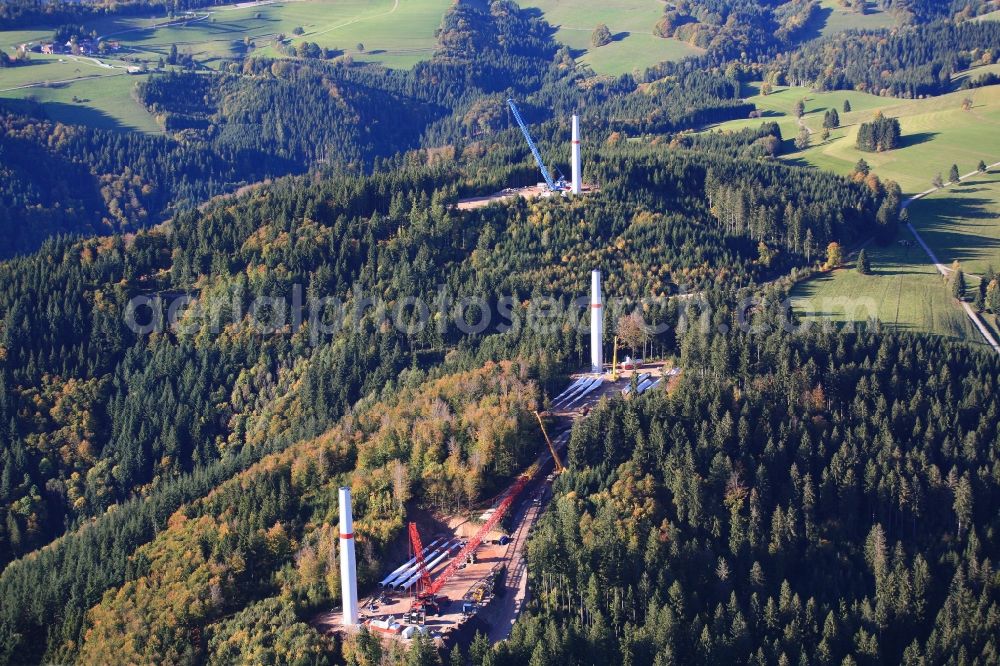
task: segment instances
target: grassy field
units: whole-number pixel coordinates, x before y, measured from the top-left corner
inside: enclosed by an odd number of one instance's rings
[[[132,98],[132,92],[136,84],[142,77],[128,75],[119,71],[113,74],[42,87],[25,88],[0,94],[14,101],[28,98],[41,104],[49,118],[69,124],[85,124],[89,126],[107,129],[130,130],[157,133],[163,131],[151,115],[137,102]]]
[[[821,127],[823,115],[827,109],[834,108],[841,112],[845,100],[849,100],[855,113],[873,111],[886,105],[887,100],[870,94],[853,91],[835,91],[827,93],[811,93],[808,89],[796,87],[780,88],[766,96],[760,94],[760,83],[751,83],[743,85],[743,94],[748,102],[753,103],[763,114],[763,121],[776,122],[781,128],[783,137],[786,141],[785,153],[794,151],[792,141],[799,131],[798,123],[792,114],[796,101],[804,100],[807,125],[813,125],[813,118],[818,118]],[[743,119],[726,122],[715,126],[709,129],[726,131],[760,126],[762,119]],[[842,122],[848,122],[842,112]]]
[[[31,99],[41,104],[49,117],[60,122],[82,124],[100,128],[156,132],[161,131],[154,119],[131,95],[135,83],[145,77],[128,75],[124,69],[125,63],[115,62],[115,67],[102,60],[100,66],[94,59],[70,56],[50,56],[33,54],[30,64],[4,70],[0,78],[0,99],[15,100]]]
[[[541,10],[546,20],[557,29],[556,39],[572,49],[575,57],[592,67],[596,73],[615,75],[643,69],[667,60],[678,60],[690,55],[699,54],[701,50],[677,40],[658,38],[651,32],[663,13],[663,3],[658,0],[622,0],[612,3],[595,0],[526,0],[520,5],[525,8],[532,7]],[[615,40],[611,43],[595,49],[591,44],[591,34],[599,23],[607,24]]]
[[[968,91],[960,91],[932,99],[905,101],[887,99],[881,110],[887,116],[899,118],[902,130],[902,147],[883,153],[864,153],[856,148],[856,137],[859,124],[872,118],[875,110],[869,109],[840,115],[843,126],[833,132],[829,141],[822,143],[818,134],[822,126],[822,113],[810,114],[806,119],[807,125],[816,132],[813,146],[792,158],[840,173],[848,173],[860,158],[864,158],[880,176],[898,181],[906,193],[915,193],[928,189],[935,174],[946,174],[952,164],[957,164],[962,173],[972,171],[981,159],[990,164],[1000,159],[1000,87],[994,86]],[[973,100],[972,110],[962,110],[962,101],[967,97]]]
[[[277,55],[271,48],[277,35],[282,34],[296,43],[303,41],[317,42],[322,47],[343,49],[359,60],[383,62],[390,65],[408,67],[430,56],[436,43],[435,33],[450,0],[287,0],[251,6],[231,5],[197,10],[191,18],[169,21],[163,17],[138,18],[132,17],[104,19],[84,25],[89,30],[95,30],[101,37],[112,37],[122,42],[131,55],[153,62],[168,53],[172,44],[205,65],[242,54],[242,43],[248,36],[263,54]],[[8,48],[25,41],[37,41],[49,37],[51,29],[0,32],[0,44]],[[292,35],[295,28],[301,28],[304,34]],[[357,50],[358,44],[364,44],[364,51]]]
[[[896,243],[884,248],[871,243],[866,249],[872,265],[873,275],[861,275],[851,266],[828,273],[798,284],[792,291],[793,305],[797,313],[809,320],[839,324],[877,320],[896,330],[929,333],[978,343],[982,339],[958,304],[951,296],[947,284],[928,261],[922,249],[914,243],[906,248]],[[908,233],[902,233],[900,238],[912,240]]]
[[[845,10],[838,0],[820,0],[821,8],[813,22],[815,30],[824,37],[848,30],[870,30],[894,27],[897,23],[896,19],[886,12],[878,10],[874,2],[869,2],[868,13],[862,14],[853,11]]]
[[[989,164],[1000,160],[1000,86],[961,91],[925,100],[906,100],[879,97],[855,91],[813,92],[805,88],[783,88],[767,96],[758,95],[759,85],[747,85],[748,99],[764,112],[764,119],[778,122],[785,140],[783,159],[801,165],[817,167],[843,174],[849,173],[860,158],[864,158],[880,176],[897,181],[906,193],[916,193],[928,189],[934,176],[939,173],[946,175],[952,164],[957,164],[963,174],[972,171],[981,159]],[[876,111],[899,118],[903,135],[901,148],[884,153],[866,153],[855,148],[858,125],[873,118]],[[814,132],[811,146],[803,151],[796,151],[792,142],[799,130],[796,119],[791,115],[794,104],[799,99],[805,100],[806,113],[802,120]],[[830,108],[837,108],[843,126],[832,131],[829,141],[823,142],[820,137],[824,112]],[[760,119],[745,119],[720,124],[710,129],[724,131],[759,125]],[[962,102],[967,97],[973,100],[972,110],[962,110]],[[842,112],[844,99],[851,101],[852,113]],[[993,67],[973,69],[970,75],[977,76]]]
[[[786,156],[791,161],[846,174],[862,155],[879,175],[897,180],[907,192],[927,190],[935,173],[947,173],[952,163],[957,163],[963,174],[974,170],[980,158],[988,163],[1000,162],[1000,86],[959,92],[932,99],[903,101],[845,92],[814,94],[802,89],[788,89],[769,96],[758,106],[781,124],[787,139],[798,127],[786,112],[797,99],[807,98],[805,124],[819,132],[825,108],[842,108],[844,97],[850,99],[854,111],[840,116],[846,127],[834,131],[829,142]],[[854,322],[876,319],[901,330],[920,331],[980,343],[981,338],[950,294],[948,288],[919,246],[894,244],[884,248],[870,243],[867,250],[876,274],[864,277],[848,267],[799,284],[792,293],[797,311],[808,318],[836,322]],[[989,264],[1000,268],[1000,172],[994,171],[942,190],[910,205],[911,221],[944,264],[958,260],[967,274],[980,275]],[[854,148],[858,123],[871,117],[877,109],[900,120],[904,137],[902,148],[883,154],[861,153]],[[960,105],[965,96],[974,100],[971,111],[963,111]],[[724,127],[745,126],[744,120]],[[901,239],[912,240],[904,231]]]
[[[953,80],[957,85],[961,85],[966,79],[970,79],[974,80],[984,74],[991,73],[1000,75],[1000,63],[994,63],[994,64],[983,66],[979,66],[956,75]]]
[[[117,74],[122,72],[111,67],[99,65],[91,59],[72,56],[54,56],[34,54],[28,64],[4,69],[0,75],[0,90],[7,91],[14,88],[36,84],[47,85],[57,82]]]
[[[31,54],[31,65],[5,69],[0,74],[0,98],[19,99],[30,96],[43,103],[50,116],[68,122],[78,122],[103,127],[157,131],[155,123],[128,94],[136,79],[124,76],[124,67],[137,61],[154,64],[168,55],[173,44],[182,54],[190,54],[202,65],[215,66],[246,51],[242,41],[249,37],[255,44],[249,55],[281,57],[275,48],[275,36],[283,34],[295,43],[308,41],[347,52],[357,60],[381,62],[389,66],[407,68],[432,55],[436,41],[435,32],[451,0],[290,0],[250,6],[229,5],[200,10],[186,20],[169,22],[165,17],[100,19],[84,26],[100,35],[121,41],[124,50],[113,57],[96,59]],[[0,32],[0,47],[12,52],[17,44],[51,39],[52,28]],[[303,35],[293,35],[294,29],[301,28]],[[72,102],[74,96],[87,102]]]
[[[912,222],[926,242],[933,248],[940,261],[948,265],[957,260],[968,274],[981,275],[989,265],[1000,269],[1000,169],[964,180],[961,185],[943,189],[912,205],[910,212]]]
[[[449,0],[308,0],[214,13],[212,18],[225,29],[225,39],[234,34],[253,37],[260,49],[254,53],[270,56],[280,55],[273,48],[274,35],[281,33],[292,39],[293,44],[303,41],[315,42],[324,47],[344,50],[357,60],[381,62],[389,66],[407,68],[431,56],[436,44],[435,30],[439,27],[444,13],[450,5]],[[304,32],[301,36],[293,36],[291,31],[300,26]],[[213,29],[210,24],[197,27],[201,31]],[[363,52],[357,49],[358,44],[365,46]]]

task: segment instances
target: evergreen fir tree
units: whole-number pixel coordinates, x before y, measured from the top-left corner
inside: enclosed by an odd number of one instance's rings
[[[810,131],[804,127],[800,129],[800,130],[795,140],[795,145],[798,150],[804,150],[810,146]]]
[[[955,271],[952,280],[952,295],[956,298],[960,300],[964,299],[967,287],[964,272],[960,269]]]
[[[990,311],[996,315],[1000,315],[1000,283],[996,278],[987,285],[986,304]]]
[[[871,267],[866,250],[863,247],[859,252],[856,267],[857,272],[863,275],[871,275]]]

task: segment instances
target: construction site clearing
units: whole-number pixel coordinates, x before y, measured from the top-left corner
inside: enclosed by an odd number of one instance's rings
[[[369,597],[359,603],[349,487],[341,488],[340,511],[341,578],[343,609],[322,614],[313,623],[322,631],[354,631],[360,625],[387,637],[404,640],[426,634],[444,646],[471,642],[473,631],[484,630],[492,644],[507,638],[529,595],[524,547],[539,515],[543,512],[551,496],[551,484],[564,468],[559,451],[565,449],[574,421],[589,414],[593,405],[609,395],[629,399],[652,391],[672,388],[681,373],[677,367],[628,358],[619,364],[617,355],[624,341],[615,336],[611,366],[604,363],[604,309],[599,268],[591,271],[590,327],[591,347],[590,371],[573,375],[568,386],[559,395],[545,401],[545,416],[535,413],[546,444],[535,461],[504,491],[469,516],[429,522],[446,527],[446,532],[430,525],[409,524],[410,559],[388,572]],[[578,116],[572,116],[571,179],[567,182],[559,173],[555,179],[545,164],[513,98],[506,101],[529,147],[545,182],[528,189],[505,190],[497,195],[461,201],[458,208],[477,208],[508,197],[569,197],[596,190],[583,188]]]
[[[571,177],[567,182],[556,166],[554,175],[545,162],[516,103],[512,98],[507,98],[506,103],[512,116],[516,122],[531,152],[537,166],[544,180],[533,187],[507,188],[496,194],[465,199],[458,202],[456,207],[460,210],[469,210],[479,208],[506,199],[516,197],[530,198],[559,196],[566,197],[587,194],[597,190],[594,186],[584,186],[582,179],[582,165],[579,116],[575,114],[571,117],[570,169]]]
[[[499,192],[488,195],[463,199],[457,201],[456,208],[460,210],[471,210],[481,208],[494,203],[517,197],[529,199],[554,196],[545,183],[538,183],[537,185],[514,188],[505,188]],[[581,192],[582,195],[591,194],[598,191],[597,186],[584,185]]]
[[[359,603],[360,621],[374,633],[398,640],[409,640],[418,632],[429,635],[439,645],[449,646],[470,641],[475,630],[484,631],[492,643],[507,638],[528,597],[525,543],[551,497],[551,484],[562,465],[560,461],[575,419],[586,416],[601,399],[638,393],[636,387],[648,382],[648,390],[671,390],[680,377],[680,370],[671,364],[628,361],[606,373],[575,373],[567,389],[551,401],[553,407],[546,412],[548,427],[542,426],[548,444],[533,465],[510,488],[469,515],[452,517],[439,522],[436,534],[429,525],[421,536],[429,546],[422,551],[440,554],[427,562],[427,576],[435,582],[435,604],[422,605],[414,593],[413,574],[404,572],[416,560],[394,563],[383,580],[393,583],[373,590]],[[330,633],[344,631],[342,613],[339,609],[322,614],[313,621],[317,628]],[[446,572],[454,557],[470,540],[479,538],[482,542]],[[503,530],[504,520],[495,521],[494,512],[508,510],[510,531]],[[482,534],[485,525],[495,522],[496,526]],[[399,580],[391,580],[396,571],[404,571]],[[400,582],[408,585],[405,591],[396,588]],[[512,502],[504,502],[512,493],[516,494]],[[447,579],[439,581],[443,572]],[[555,434],[550,440],[548,430]]]

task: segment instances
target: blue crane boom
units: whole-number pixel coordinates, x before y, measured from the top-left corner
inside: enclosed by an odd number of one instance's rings
[[[521,131],[525,138],[537,164],[550,191],[554,192],[559,189],[550,174],[548,169],[545,165],[538,149],[530,134],[528,129],[522,118],[518,108],[512,98],[508,98],[507,102]]]

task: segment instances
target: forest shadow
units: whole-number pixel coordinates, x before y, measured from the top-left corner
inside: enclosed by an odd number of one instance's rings
[[[962,186],[961,191],[964,193],[976,192],[981,191],[992,185],[997,185],[997,181],[990,178],[984,178],[985,176],[996,175],[997,172],[987,172],[982,174],[978,174],[979,177],[975,177],[964,180],[961,183]]]
[[[156,29],[147,27],[137,27],[133,29],[116,33],[116,38],[120,35],[123,40],[128,43],[123,46],[134,47],[135,44],[148,41],[154,36]]]
[[[937,132],[917,132],[919,133],[905,134],[900,137],[899,148],[905,148],[929,142],[940,134]]]
[[[628,31],[621,31],[623,32],[614,33],[611,38],[611,42],[618,42],[622,41],[632,34]]]
[[[914,225],[937,252],[941,261],[948,262],[957,257],[969,259],[987,259],[1000,253],[1000,241],[997,237],[997,220],[990,208],[993,200],[979,197],[951,196],[925,201],[919,209],[921,215]]]
[[[780,155],[782,159],[781,163],[806,169],[819,169],[815,165],[809,162],[800,156],[794,155],[803,153],[795,145],[795,138],[783,138],[781,145],[781,151]]]
[[[828,7],[821,7],[815,11],[804,27],[797,41],[802,42],[810,41],[818,38],[822,36],[822,31],[826,26],[829,19],[832,15],[834,10]]]
[[[133,131],[132,127],[123,125],[118,119],[102,111],[83,104],[72,104],[54,101],[23,100],[17,99],[5,99],[0,102],[0,109],[7,107],[17,113],[72,125],[84,125],[95,128],[122,131]]]
[[[29,58],[19,63],[17,66],[18,69],[29,68],[40,65],[45,65],[52,64],[52,60],[35,60]]]
[[[971,198],[963,197],[941,197],[923,202],[921,209],[943,221],[971,220],[982,219],[992,220],[996,219],[987,207],[992,203],[991,199],[975,197]],[[948,192],[960,191],[964,194],[970,193],[970,190],[956,190],[949,189]],[[920,228],[925,228],[929,225],[922,224]]]
[[[522,7],[520,11],[522,15],[526,15],[528,18],[541,20],[545,19],[544,14],[539,8],[533,7]],[[553,25],[551,21],[546,21],[544,25],[548,26],[547,36],[554,36],[557,32],[560,26]]]

